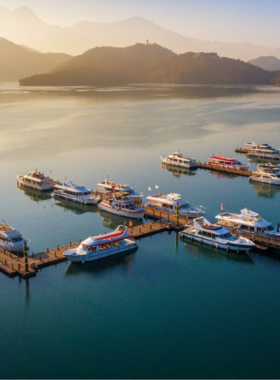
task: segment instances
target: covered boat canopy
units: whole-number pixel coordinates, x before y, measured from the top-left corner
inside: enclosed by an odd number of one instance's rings
[[[127,227],[120,225],[113,232],[101,235],[95,236],[90,237],[83,241],[81,245],[89,247],[101,245],[103,244],[110,243],[128,238],[130,238],[134,237],[132,234],[128,233],[128,227]]]

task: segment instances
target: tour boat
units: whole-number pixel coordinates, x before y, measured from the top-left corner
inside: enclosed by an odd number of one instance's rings
[[[24,239],[21,233],[12,227],[8,226],[3,219],[1,220],[0,221],[0,247],[8,251],[18,253],[22,253],[24,250],[24,243],[27,251],[28,250],[30,241],[26,239]]]
[[[273,172],[269,172],[261,170],[257,170],[256,172],[255,170],[249,178],[250,181],[252,181],[264,183],[272,185],[280,185],[280,173],[279,171]]]
[[[143,194],[141,193],[136,192],[132,187],[127,184],[117,183],[112,180],[108,178],[103,181],[98,183],[98,187],[99,185],[100,187],[101,192],[104,192],[101,190],[113,192],[114,191],[123,191],[128,193],[136,202],[140,203],[142,202]]]
[[[280,233],[278,228],[277,230],[271,223],[265,220],[257,213],[246,208],[245,208],[240,211],[240,214],[225,212],[218,215],[216,217],[218,220],[218,224],[227,228],[231,230],[238,230],[246,232],[262,234],[267,234],[274,235],[280,237]]]
[[[228,158],[220,155],[218,156],[211,156],[209,160],[208,164],[215,166],[231,169],[240,170],[248,170],[249,166],[250,165],[245,165],[235,158]]]
[[[114,192],[111,197],[104,198],[98,205],[99,209],[115,214],[126,217],[131,218],[142,219],[145,213],[145,209],[135,205],[135,201],[130,195],[125,192]]]
[[[163,211],[168,212],[175,215],[178,209],[179,216],[184,216],[188,218],[196,218],[205,214],[202,208],[196,207],[191,206],[188,202],[182,199],[181,195],[176,193],[172,193],[165,195],[161,193],[157,193],[149,196],[147,198],[148,201],[147,206],[162,210]]]
[[[53,179],[49,177],[44,175],[45,174],[36,170],[30,172],[26,175],[19,175],[17,176],[17,180],[20,185],[22,185],[36,189],[42,191],[50,191],[54,189],[53,183]]]
[[[245,144],[245,148],[248,149],[247,156],[257,157],[262,158],[267,158],[276,159],[276,160],[280,159],[280,154],[279,150],[273,149],[270,145],[266,144],[259,144],[252,142],[253,143],[249,143]]]
[[[79,186],[74,184],[70,181],[64,181],[66,182],[59,183],[55,185],[53,195],[64,199],[68,201],[73,201],[78,203],[91,205],[92,204],[97,204],[100,199],[100,195],[95,195],[88,189],[84,186]]]
[[[181,152],[173,152],[173,153],[165,158],[164,159],[161,155],[160,158],[163,164],[169,165],[182,167],[185,168],[195,168],[198,166],[197,162],[194,158],[190,158],[183,156]]]
[[[128,232],[128,227],[123,226],[119,225],[116,230],[110,233],[105,234],[96,236],[92,236],[83,241],[77,248],[73,249],[66,250],[63,254],[69,261],[74,262],[82,262],[82,263],[96,260],[104,258],[124,252],[133,250],[137,249],[137,245],[135,242],[133,235]]]
[[[207,244],[212,247],[219,248],[229,251],[243,252],[247,252],[251,249],[255,247],[255,244],[247,238],[233,236],[227,229],[217,224],[212,224],[204,217],[194,219],[193,225],[187,225],[186,229],[179,233],[179,236],[183,239],[185,238],[194,241]]]

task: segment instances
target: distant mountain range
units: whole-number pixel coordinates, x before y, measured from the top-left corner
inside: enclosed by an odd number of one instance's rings
[[[246,61],[261,56],[266,56],[271,55],[280,58],[280,49],[274,49],[264,46],[259,46],[249,43],[224,43],[216,41],[204,41],[194,38],[187,37],[164,28],[152,22],[140,17],[133,17],[123,21],[108,23],[100,23],[85,21],[80,22],[72,26],[63,28],[58,26],[49,25],[37,17],[31,9],[27,7],[21,7],[11,11],[0,6],[0,36],[10,40],[20,45],[25,45],[38,50],[43,51],[62,52],[74,55],[81,54],[87,50],[99,46],[105,46],[124,47],[132,45],[136,43],[145,43],[147,39],[152,43],[156,43],[180,54],[190,51],[195,52],[216,52],[221,56],[232,58],[238,58]]]
[[[32,75],[36,73],[43,73],[51,70],[61,63],[72,57],[69,55],[58,53],[41,53],[25,47],[17,45],[3,38],[0,38],[0,81],[4,82],[11,81],[17,81],[23,77]]]
[[[178,55],[167,49],[155,44],[137,44],[132,46],[124,48],[104,47],[92,49],[63,63],[47,74],[36,75],[20,80],[21,85],[47,86],[64,85],[119,85],[135,83],[156,83],[189,84],[269,84],[273,82],[277,73],[263,70],[243,61],[226,58],[221,58],[215,53],[187,53]]]
[[[275,71],[280,70],[280,60],[277,58],[273,56],[263,56],[258,58],[250,60],[249,63],[251,63],[253,65],[261,68],[268,71]]]

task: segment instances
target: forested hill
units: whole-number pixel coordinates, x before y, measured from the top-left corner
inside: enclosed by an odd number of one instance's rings
[[[47,74],[41,75],[36,75],[20,80],[21,85],[109,85],[116,85],[132,83],[141,83],[146,82],[149,75],[149,69],[150,65],[176,55],[171,51],[156,44],[145,45],[143,44],[138,44],[125,48],[105,47],[99,47],[89,50],[83,54],[72,59],[60,65]]]
[[[269,72],[242,61],[226,58],[221,58],[215,53],[187,53],[178,55],[156,44],[149,45],[137,44],[136,45],[124,48],[102,47],[92,49],[81,55],[73,58],[57,67],[48,74],[36,75],[20,80],[20,85],[40,85],[49,86],[86,85],[109,86],[133,83],[159,83],[182,84],[251,84],[272,84],[278,72]]]

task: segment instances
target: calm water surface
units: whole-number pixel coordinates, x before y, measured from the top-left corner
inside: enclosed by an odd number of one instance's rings
[[[138,252],[78,267],[64,263],[45,269],[28,282],[16,278],[11,280],[0,273],[1,310],[0,315],[0,378],[264,378],[280,378],[279,348],[280,336],[279,318],[280,256],[252,253],[249,260],[191,244],[184,245],[175,234],[163,234],[140,240]],[[249,141],[266,142],[280,149],[280,90],[271,87],[133,86],[118,88],[20,88],[15,84],[0,84],[0,107],[1,217],[31,240],[31,251],[36,252],[95,234],[107,232],[119,223],[100,216],[97,208],[69,206],[46,195],[42,196],[31,190],[17,189],[16,175],[37,169],[48,173],[51,169],[54,179],[69,179],[92,188],[108,175],[118,182],[127,182],[147,197],[149,185],[154,189],[156,184],[163,193],[172,191],[180,193],[192,204],[205,206],[208,220],[214,221],[223,202],[225,211],[238,211],[247,206],[275,224],[280,220],[279,210],[280,188],[248,183],[248,179],[198,170],[191,174],[170,171],[160,166],[159,154],[166,155],[179,148],[185,154],[204,161],[213,153],[235,156],[234,149]],[[239,160],[246,162],[246,156],[239,155]]]

